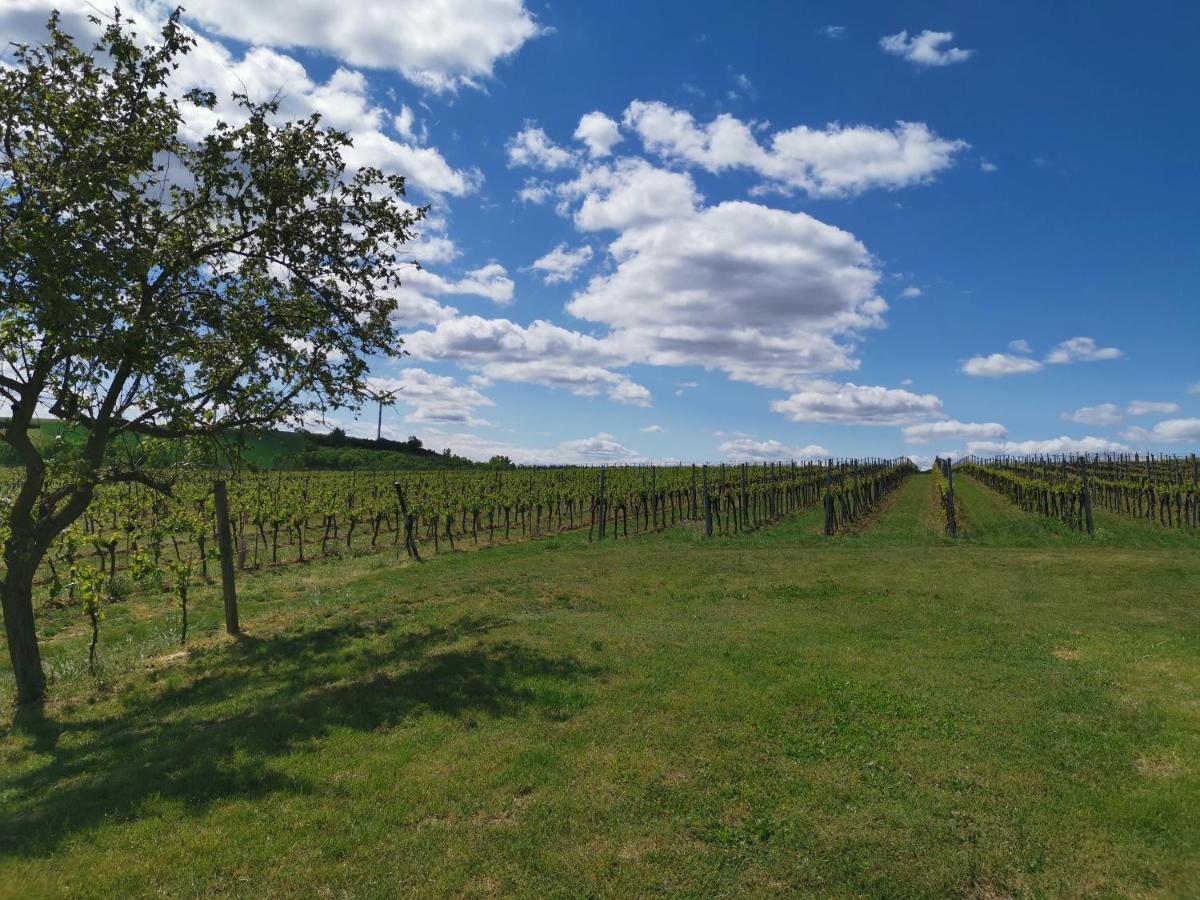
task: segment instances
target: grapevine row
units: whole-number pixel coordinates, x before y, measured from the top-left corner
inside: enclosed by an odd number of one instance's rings
[[[976,478],[1026,511],[1061,520],[1076,530],[1092,532],[1092,507],[1097,506],[1120,516],[1148,520],[1167,528],[1200,529],[1200,465],[1195,457],[1120,455],[968,458],[959,462],[955,468]]]
[[[707,534],[737,534],[825,501],[828,533],[851,526],[879,502],[912,467],[908,461],[850,460],[841,462],[739,464],[712,466],[629,466],[346,473],[226,472],[182,469],[170,474],[170,497],[137,483],[103,487],[86,514],[59,538],[48,557],[41,583],[50,585],[51,599],[74,598],[76,574],[84,563],[110,579],[121,572],[137,582],[157,582],[169,566],[186,566],[205,579],[217,544],[212,482],[219,477],[228,481],[231,530],[239,569],[306,561],[316,557],[402,546],[413,558],[470,543],[508,541],[586,527],[591,539],[615,538],[700,521]],[[17,474],[0,471],[0,540],[4,539],[3,499],[16,489]]]
[[[945,518],[945,529],[947,534],[952,537],[957,536],[957,522],[956,503],[953,485],[953,469],[951,459],[935,458],[932,470],[933,483],[939,499],[939,504],[943,511]]]

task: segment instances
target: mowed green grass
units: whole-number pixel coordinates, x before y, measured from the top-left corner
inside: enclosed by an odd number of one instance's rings
[[[591,546],[582,534],[447,556],[417,567],[387,555],[293,567],[242,579],[243,641],[221,636],[216,593],[196,595],[196,639],[187,655],[163,655],[175,614],[168,602],[129,601],[105,622],[106,676],[97,684],[68,665],[86,652],[76,610],[51,614],[47,655],[61,675],[45,712],[4,721],[0,745],[0,895],[577,896],[583,895],[1196,896],[1200,880],[1200,541],[1100,514],[1096,540],[1025,515],[982,487],[960,478],[964,536],[944,538],[928,476],[916,476],[859,533],[826,540],[816,511],[753,534],[705,541],[688,529]]]

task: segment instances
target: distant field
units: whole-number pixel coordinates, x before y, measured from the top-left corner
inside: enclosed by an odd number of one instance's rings
[[[310,444],[305,436],[297,433],[270,431],[247,441],[244,448],[244,458],[247,463],[262,468],[272,468],[278,461],[293,458]],[[41,448],[47,448],[58,438],[65,436],[81,439],[80,432],[65,427],[55,419],[40,420],[31,432],[34,443]],[[7,445],[0,445],[0,465],[15,465],[16,461]]]
[[[41,715],[11,721],[8,672],[0,670],[5,715],[0,741],[0,896],[78,895],[580,895],[1197,896],[1200,881],[1200,538],[1097,510],[1095,538],[1026,513],[967,477],[959,478],[960,538],[946,538],[930,476],[914,476],[851,533],[825,538],[819,508],[754,532],[705,540],[694,525],[591,545],[584,531],[406,564],[395,550],[247,574],[240,580],[243,640],[221,634],[219,594],[210,586],[196,590],[189,649],[177,651],[177,614],[170,598],[138,595],[110,606],[101,634],[101,678],[86,676],[87,627],[77,607],[39,611],[54,698]]]
[[[258,469],[330,468],[345,469],[421,469],[470,466],[472,462],[460,457],[446,457],[441,453],[427,450],[409,451],[395,441],[374,447],[375,441],[351,439],[344,445],[329,437],[289,431],[270,430],[246,436],[234,442],[241,464]],[[82,442],[84,432],[80,429],[70,429],[53,419],[40,419],[30,431],[34,444],[45,451],[59,438]],[[0,469],[17,465],[17,459],[8,444],[0,443]]]

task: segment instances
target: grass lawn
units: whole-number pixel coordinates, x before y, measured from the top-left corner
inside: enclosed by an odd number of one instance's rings
[[[197,591],[188,652],[170,646],[177,613],[168,599],[135,598],[111,608],[102,633],[103,677],[85,676],[86,628],[77,609],[41,613],[55,697],[40,714],[0,715],[0,895],[460,896],[717,895],[1198,896],[1200,878],[1200,539],[1099,513],[1094,541],[1021,512],[984,488],[961,477],[962,537],[943,536],[929,476],[914,476],[858,534],[824,539],[817,510],[753,534],[705,541],[689,529],[588,546],[585,533],[446,556],[416,567],[390,554],[288,567],[241,580],[242,640],[222,636],[217,592]]]

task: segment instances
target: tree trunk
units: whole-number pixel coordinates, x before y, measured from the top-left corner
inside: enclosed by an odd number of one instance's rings
[[[0,595],[11,664],[16,684],[18,705],[33,703],[45,698],[46,686],[36,634],[32,597],[36,563],[32,548],[22,543],[14,534],[5,549],[6,575],[0,586]]]

